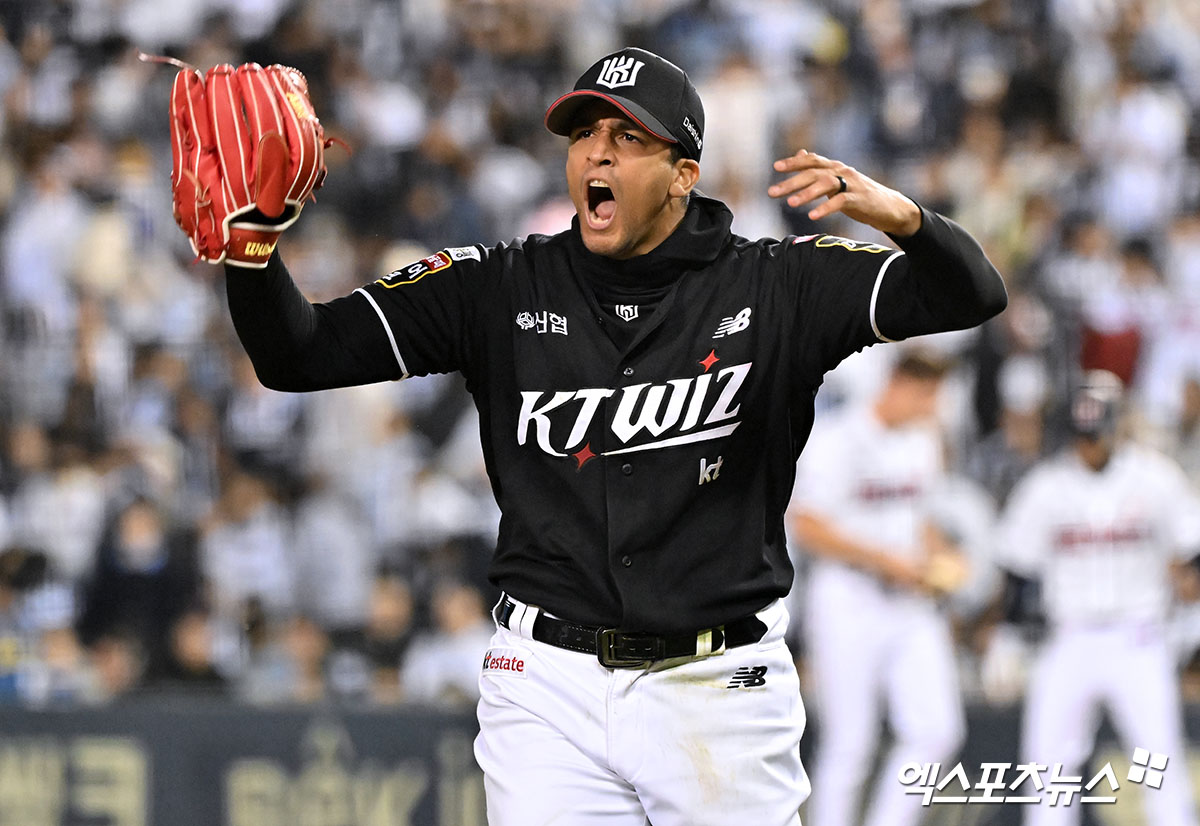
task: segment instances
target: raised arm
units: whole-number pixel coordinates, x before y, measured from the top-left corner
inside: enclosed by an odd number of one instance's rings
[[[264,385],[277,390],[307,391],[400,377],[378,317],[366,298],[352,296],[315,307],[299,292],[275,250],[280,234],[292,225],[325,176],[323,129],[310,103],[305,76],[290,67],[218,64],[206,73],[169,58],[149,58],[180,66],[173,85],[170,111],[173,163],[171,178],[174,216],[200,260],[225,264],[227,291],[234,326]]]
[[[933,211],[924,209],[902,193],[883,185],[842,162],[802,150],[795,155],[775,162],[775,171],[791,175],[767,189],[772,198],[786,198],[789,206],[797,207],[820,198],[826,199],[809,210],[808,218],[816,220],[838,212],[888,235],[906,252],[907,263],[881,282],[877,318],[880,331],[891,339],[972,327],[996,315],[1007,306],[1007,294],[1001,275],[989,261],[977,241],[959,225]]]
[[[352,295],[323,304],[313,304],[300,292],[276,251],[261,272],[226,265],[226,288],[230,312],[236,331],[262,383],[272,389],[287,391],[310,391],[400,378],[389,346],[375,311],[362,295]]]

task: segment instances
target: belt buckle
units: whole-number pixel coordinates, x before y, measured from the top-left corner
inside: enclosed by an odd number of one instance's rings
[[[644,667],[665,657],[665,643],[662,638],[654,635],[623,632],[610,628],[603,628],[596,631],[596,642],[597,658],[602,665],[609,668],[637,668]]]

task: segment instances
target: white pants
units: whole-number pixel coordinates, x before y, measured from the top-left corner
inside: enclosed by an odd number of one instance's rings
[[[918,796],[908,795],[898,778],[903,764],[944,762],[956,753],[965,734],[965,721],[949,624],[929,601],[899,598],[837,571],[815,572],[809,593],[808,628],[809,650],[818,725],[813,774],[813,794],[804,819],[812,826],[848,826],[861,822],[871,826],[910,826],[919,822],[926,812]],[[878,771],[878,778],[862,821],[858,817],[866,782],[874,764],[883,712],[887,715],[895,739]]]
[[[474,754],[484,773],[490,826],[645,826],[724,826],[740,823],[762,826],[799,826],[798,809],[810,790],[798,750],[805,719],[795,667],[783,637],[789,619],[781,601],[758,613],[768,629],[762,640],[711,657],[667,660],[643,669],[607,669],[594,656],[564,650],[531,640],[532,611],[516,610],[512,619],[513,630],[498,627],[480,681],[479,732]]]
[[[1061,762],[1064,774],[1086,774],[1085,761],[1093,748],[1101,708],[1106,706],[1128,755],[1138,746],[1169,757],[1161,788],[1142,787],[1147,823],[1156,826],[1196,826],[1197,818],[1188,776],[1187,757],[1177,677],[1164,634],[1152,624],[1133,627],[1084,628],[1056,631],[1046,642],[1030,676],[1023,722],[1022,761],[1051,766]],[[1028,826],[1064,826],[1081,822],[1081,804],[1051,806],[1045,801],[1026,808],[1024,823]],[[1129,786],[1121,775],[1119,793]],[[1101,782],[1101,793],[1107,793],[1108,786]]]

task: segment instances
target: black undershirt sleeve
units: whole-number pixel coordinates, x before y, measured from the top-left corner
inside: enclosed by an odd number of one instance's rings
[[[977,241],[958,224],[932,211],[922,208],[922,226],[914,235],[905,238],[892,236],[892,240],[905,252],[906,266],[897,268],[882,279],[876,313],[876,323],[883,336],[896,340],[918,335],[964,329],[975,326],[1000,313],[1007,305],[1007,292],[1001,275],[987,258]]]
[[[323,304],[312,304],[299,290],[276,251],[262,272],[226,267],[226,289],[233,325],[264,387],[284,391],[310,391],[397,379],[401,376],[384,331],[373,309],[363,296],[354,294]]]

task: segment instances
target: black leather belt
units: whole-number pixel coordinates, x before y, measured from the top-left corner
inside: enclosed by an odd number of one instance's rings
[[[626,632],[611,628],[580,625],[548,616],[540,610],[532,626],[532,639],[563,649],[595,655],[601,664],[610,668],[639,668],[660,660],[679,657],[707,656],[724,650],[759,641],[766,632],[766,624],[755,615],[743,617],[724,625],[688,633],[661,635],[639,632]],[[495,619],[500,625],[511,629],[510,620],[519,605],[505,594],[494,610]]]

